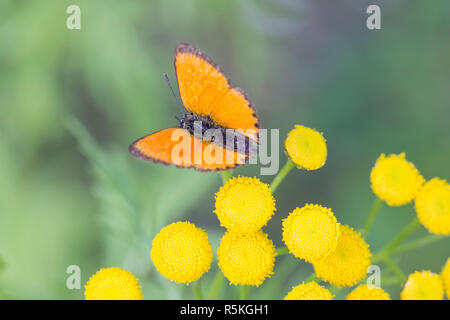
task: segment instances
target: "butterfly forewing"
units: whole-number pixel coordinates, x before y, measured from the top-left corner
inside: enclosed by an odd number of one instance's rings
[[[175,49],[175,66],[181,99],[189,112],[204,116],[209,116],[217,124],[223,127],[234,129],[241,129],[245,132],[248,132],[248,136],[257,139],[259,131],[259,122],[250,100],[243,90],[231,86],[228,80],[219,67],[205,54],[198,49],[187,43],[179,43]]]

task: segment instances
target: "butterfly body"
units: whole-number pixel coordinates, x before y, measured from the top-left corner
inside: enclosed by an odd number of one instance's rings
[[[129,149],[130,153],[136,157],[149,161],[171,164],[185,168],[195,168],[202,171],[217,171],[229,169],[246,163],[249,157],[256,154],[259,141],[259,120],[249,98],[242,89],[232,87],[229,81],[218,66],[205,54],[198,49],[187,43],[179,43],[175,49],[175,57],[174,62],[181,100],[187,112],[179,120],[178,128],[170,128],[159,131],[139,139],[132,143]],[[191,145],[200,145],[203,151],[213,151],[214,155],[227,160],[226,162],[220,161],[212,162],[205,160],[194,159],[195,149],[181,160],[174,159],[172,152],[179,142],[174,136],[181,130]]]
[[[208,130],[215,129],[220,130],[225,129],[215,123],[209,116],[202,116],[195,114],[191,113],[187,113],[179,120],[180,124],[180,128],[188,130],[191,134],[196,135],[199,130],[202,135],[195,137],[202,139],[208,139],[207,137],[203,138],[203,136]],[[209,141],[214,141],[212,140],[206,140]]]
[[[235,152],[239,152],[248,156],[255,155],[257,146],[255,141],[253,144],[250,139],[244,135],[232,129],[219,126],[208,116],[201,116],[190,113],[186,114],[179,120],[181,128],[185,129],[196,138],[205,141],[209,141],[219,146]]]

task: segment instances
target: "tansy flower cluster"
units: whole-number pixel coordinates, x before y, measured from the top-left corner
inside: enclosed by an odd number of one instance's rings
[[[334,296],[330,291],[313,281],[308,283],[303,283],[295,287],[293,287],[291,291],[285,296],[284,300],[332,300]]]
[[[377,195],[379,199],[391,206],[399,206],[414,201],[414,205],[417,216],[403,231],[402,238],[409,236],[417,227],[419,221],[429,232],[439,235],[450,235],[450,186],[445,179],[434,178],[426,181],[414,165],[406,159],[405,152],[398,155],[394,154],[386,156],[382,153],[373,167],[370,177],[373,192]],[[429,270],[419,271],[410,274],[404,283],[400,296],[401,300],[442,300],[444,296],[444,291],[448,290],[449,274],[448,259],[441,275],[434,273]],[[401,269],[387,256],[384,260],[390,268],[402,278]],[[394,249],[388,245],[381,253],[389,255]]]
[[[188,222],[177,222],[164,227],[154,239],[152,243],[151,258],[156,268],[163,276],[176,282],[188,284],[197,280],[205,273],[209,270],[213,258],[212,253],[212,249],[205,231]]]
[[[445,265],[442,271],[441,276],[445,291],[448,300],[449,298],[450,300],[450,256],[447,260]]]
[[[368,245],[359,233],[355,231],[350,227],[346,225],[340,225],[340,234],[337,245],[335,250],[323,258],[313,262],[314,269],[318,277],[338,287],[347,286],[352,286],[359,282],[366,274],[367,268],[369,267],[371,254]]]
[[[390,295],[385,291],[383,289],[367,285],[368,284],[364,284],[357,287],[351,292],[346,296],[346,300],[391,300]]]
[[[305,260],[309,262],[315,261],[329,255],[337,246],[340,230],[339,225],[331,209],[323,207],[319,205],[312,204],[308,204],[301,208],[296,208],[283,222],[283,240],[290,251],[297,257]]]
[[[374,166],[370,175],[373,192],[381,199],[391,206],[398,206],[406,204],[412,201],[416,196],[424,181],[424,179],[414,165],[414,164],[405,159],[405,152],[398,155],[392,154],[386,157],[386,154],[381,154]]]
[[[253,233],[241,233],[229,231],[222,237],[217,253],[219,266],[226,278],[234,285],[249,285],[258,286],[268,277],[272,274],[275,260],[275,249],[273,244],[266,234],[259,230]]]
[[[449,300],[450,298],[450,256],[446,262],[442,270],[441,274],[434,273],[429,270],[417,271],[409,275],[408,278],[403,286],[400,296],[401,300],[443,300],[445,294]]]
[[[215,212],[222,226],[226,227],[227,231],[221,240],[217,253],[219,268],[232,285],[247,285],[258,286],[273,273],[275,258],[275,248],[272,242],[261,229],[273,215],[275,211],[275,202],[268,185],[263,183],[258,178],[242,177],[229,179],[216,195]]]
[[[445,180],[436,178],[426,181],[414,165],[406,157],[404,153],[379,156],[370,174],[370,184],[377,198],[364,226],[357,230],[338,221],[333,210],[319,204],[309,203],[294,209],[282,220],[282,240],[285,246],[277,249],[263,229],[276,212],[274,192],[292,168],[316,170],[324,166],[327,156],[327,146],[324,136],[316,130],[298,124],[288,134],[284,144],[288,160],[269,186],[256,177],[237,176],[227,179],[227,174],[223,175],[224,184],[215,195],[214,213],[220,224],[225,230],[216,251],[217,257],[216,275],[210,288],[211,292],[220,290],[223,276],[227,279],[229,284],[241,286],[241,299],[246,299],[249,286],[261,286],[274,272],[276,256],[290,253],[297,258],[312,265],[314,272],[307,280],[291,279],[292,290],[282,293],[285,300],[331,300],[342,287],[349,287],[345,298],[349,300],[390,300],[391,296],[383,289],[364,282],[372,259],[385,265],[394,283],[402,286],[400,299],[443,299],[445,293],[450,299],[450,257],[439,275],[428,270],[414,272],[407,277],[392,257],[399,252],[404,252],[421,245],[421,240],[399,247],[421,224],[438,238],[450,234],[450,186]],[[213,249],[204,230],[187,221],[170,223],[159,231],[151,243],[150,258],[155,268],[162,276],[175,282],[188,285],[197,282],[193,287],[197,298],[203,298],[198,283],[211,267],[213,260]],[[417,217],[386,246],[373,254],[364,238],[368,233],[382,202],[392,206],[401,206],[414,201]],[[142,299],[143,295],[137,278],[129,272],[120,268],[103,268],[91,277],[85,286],[85,299]]]
[[[407,160],[404,152],[398,155],[392,154],[388,156],[381,154],[374,166],[371,172],[370,178],[373,192],[383,201],[392,206],[399,206],[414,201],[415,208],[418,219],[422,225],[432,233],[443,235],[450,235],[450,184],[444,179],[434,178],[426,182],[423,177],[412,163]]]
[[[285,141],[285,152],[293,163],[300,168],[308,170],[315,170],[320,168],[325,164],[327,156],[327,148],[325,139],[321,133],[313,129],[300,125],[296,125],[294,129],[289,132]]]
[[[91,277],[85,286],[85,296],[86,300],[139,300],[143,299],[143,295],[137,279],[133,274],[123,269],[116,267],[109,268],[105,268],[101,269]]]
[[[444,180],[437,178],[433,178],[425,184],[419,191],[415,200],[415,207],[418,218],[423,225],[431,232],[435,234],[448,235],[450,234],[450,185]]]
[[[219,220],[221,225],[225,227],[228,231],[242,233],[253,233],[262,228],[274,214],[276,210],[275,205],[275,200],[272,195],[269,186],[263,183],[258,178],[244,177],[236,177],[228,180],[215,196],[215,213]]]
[[[412,274],[410,274],[405,284],[404,285],[400,296],[402,300],[442,300],[444,295],[444,288],[442,280],[440,275],[432,273],[433,272],[427,270],[425,271],[418,271]]]
[[[363,279],[370,264],[371,255],[369,247],[360,234],[347,225],[341,225],[337,220],[332,210],[317,204],[307,204],[303,207],[294,209],[283,222],[283,240],[288,250],[297,257],[306,261],[312,263],[317,277],[338,287],[354,285]],[[285,143],[285,149],[291,162],[300,168],[311,170],[318,169],[325,164],[327,152],[325,140],[319,132],[303,126],[297,126],[289,133]],[[333,294],[313,281],[308,283],[303,283],[295,287],[284,299],[331,299]]]

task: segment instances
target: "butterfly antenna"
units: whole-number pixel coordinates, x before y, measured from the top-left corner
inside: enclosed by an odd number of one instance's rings
[[[167,83],[171,91],[173,96],[176,101],[179,108],[182,114],[186,113],[185,112],[185,109],[178,98],[177,97],[174,90],[166,73],[163,74],[165,80]]]

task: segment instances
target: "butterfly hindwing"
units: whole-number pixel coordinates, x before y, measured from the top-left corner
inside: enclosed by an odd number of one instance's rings
[[[132,143],[129,148],[130,153],[135,156],[144,160],[167,164],[173,164],[179,167],[188,168],[194,168],[204,171],[214,171],[230,169],[240,165],[245,164],[246,156],[226,149],[219,146],[208,141],[203,141],[196,138],[185,129],[177,128],[167,128],[141,138]],[[216,156],[221,161],[216,161],[208,157],[208,155]]]

